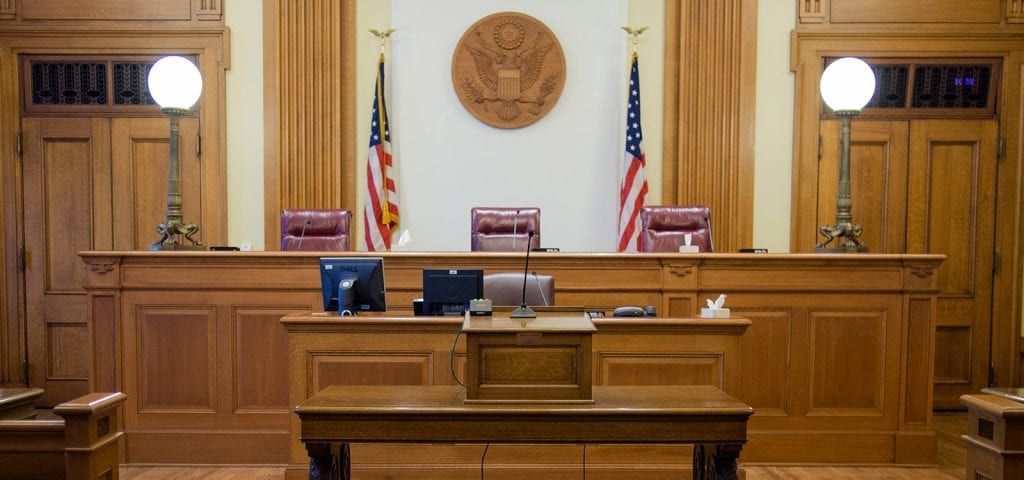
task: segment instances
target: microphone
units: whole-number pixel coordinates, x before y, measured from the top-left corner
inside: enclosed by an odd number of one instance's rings
[[[535,280],[538,289],[543,301],[545,307],[550,305],[547,298],[543,288],[541,287],[539,277],[536,271],[533,271],[532,274]]]
[[[299,240],[297,245],[296,250],[301,250],[302,243],[304,238],[304,234],[306,230],[307,227],[311,224],[311,220],[307,220],[304,224],[302,229],[300,233]]]
[[[513,228],[512,251],[516,251],[517,224],[519,213],[520,215],[520,209],[517,209],[515,213],[514,220]]]
[[[520,306],[512,312],[510,314],[510,318],[536,318],[536,313],[526,305],[526,287],[528,275],[528,267],[530,248],[527,248],[526,253],[524,271],[524,276],[522,292],[522,300]],[[532,241],[532,237],[536,234],[532,230],[528,232],[528,246]]]

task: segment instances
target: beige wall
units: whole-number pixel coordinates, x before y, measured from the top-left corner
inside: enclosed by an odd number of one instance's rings
[[[754,245],[776,252],[789,251],[793,76],[789,70],[789,35],[795,21],[794,1],[772,2],[771,8],[759,8],[756,120]],[[231,29],[231,69],[227,73],[228,232],[230,245],[253,244],[254,250],[263,250],[262,14],[259,4],[250,0],[225,0],[226,23]],[[630,0],[628,15],[631,26],[648,26],[652,28],[641,36],[644,142],[648,161],[649,203],[661,203],[662,90],[664,0]],[[359,0],[357,7],[357,159],[366,159],[368,127],[362,119],[368,118],[379,45],[367,29],[390,27],[391,1]],[[786,9],[773,3],[786,3]]]

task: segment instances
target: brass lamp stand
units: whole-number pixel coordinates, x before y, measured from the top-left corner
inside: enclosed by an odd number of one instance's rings
[[[196,240],[191,237],[199,232],[199,226],[193,223],[185,224],[183,218],[180,172],[179,134],[180,130],[179,123],[181,116],[188,113],[187,109],[168,107],[161,110],[168,115],[170,122],[168,187],[167,202],[167,218],[165,222],[157,225],[156,230],[162,237],[150,246],[150,251],[171,250],[201,250],[206,249],[201,241]],[[182,234],[191,244],[186,245],[179,241]]]
[[[875,86],[875,77],[871,68],[865,61],[851,57],[843,57],[828,65],[821,77],[820,88],[823,100],[841,120],[841,141],[835,224],[821,226],[819,231],[826,239],[815,246],[814,253],[843,253],[868,252],[868,247],[861,243],[859,238],[862,233],[862,226],[853,222],[850,171],[850,143],[851,121],[869,101],[874,94]],[[838,240],[836,247],[827,247],[834,240]]]
[[[150,251],[177,250],[204,250],[203,243],[192,238],[200,229],[196,224],[183,222],[183,215],[180,173],[180,117],[188,113],[190,108],[198,99],[202,89],[202,79],[198,69],[191,61],[179,56],[168,56],[160,59],[150,69],[147,81],[150,93],[170,120],[168,180],[167,209],[167,220],[156,227],[161,238],[150,246]],[[182,235],[191,244],[182,244]]]

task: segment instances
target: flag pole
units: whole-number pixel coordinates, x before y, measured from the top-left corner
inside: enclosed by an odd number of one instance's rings
[[[383,94],[384,88],[382,75],[378,73],[376,82],[377,96],[377,109],[380,120],[377,126],[377,133],[383,140],[386,127],[386,114],[383,103]],[[395,32],[394,27],[383,31],[369,28],[369,32],[379,39],[380,51],[378,62],[378,71],[379,73],[385,60],[385,46],[391,34]],[[382,210],[381,219],[381,223],[386,225],[391,223],[391,214],[389,204],[387,182],[382,182],[381,187]],[[381,165],[380,168],[383,173],[386,169],[386,165]]]

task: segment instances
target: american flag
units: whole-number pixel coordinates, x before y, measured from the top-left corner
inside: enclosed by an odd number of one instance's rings
[[[644,203],[648,188],[645,171],[646,163],[642,145],[640,90],[638,56],[634,53],[632,57],[626,120],[626,136],[619,202],[618,233],[618,252],[634,252],[638,250],[640,237],[639,212]]]
[[[384,93],[385,69],[384,54],[379,57],[375,96],[372,108],[369,148],[366,176],[366,190],[364,214],[364,235],[366,251],[375,251],[390,250],[392,232],[397,229],[399,222],[398,198],[390,142],[390,132]]]

